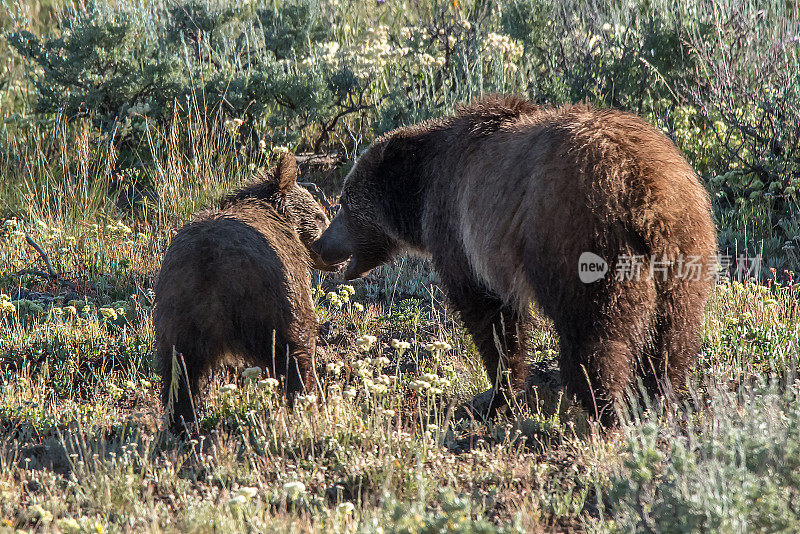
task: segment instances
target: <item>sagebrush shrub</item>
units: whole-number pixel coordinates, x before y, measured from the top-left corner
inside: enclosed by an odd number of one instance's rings
[[[800,491],[800,444],[796,438],[800,429],[800,405],[798,381],[785,386],[760,384],[741,387],[736,393],[717,388],[705,408],[685,412],[678,418],[660,422],[655,419],[640,421],[628,428],[623,466],[613,478],[610,494],[616,525],[621,531],[672,532],[796,532],[800,527],[800,520],[795,507]]]

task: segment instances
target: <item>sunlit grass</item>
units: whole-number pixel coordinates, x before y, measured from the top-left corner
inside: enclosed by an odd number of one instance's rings
[[[81,118],[37,114],[27,69],[0,39],[0,531],[121,532],[249,531],[278,532],[394,532],[669,531],[797,530],[798,410],[797,373],[800,288],[791,272],[776,273],[770,285],[720,281],[707,306],[701,354],[681,399],[671,404],[648,398],[617,430],[599,431],[561,388],[557,378],[558,339],[546,319],[537,320],[529,355],[540,379],[510,415],[488,421],[460,416],[459,408],[490,387],[478,352],[448,303],[428,260],[406,256],[349,285],[330,274],[315,273],[314,304],[321,325],[315,362],[315,388],[289,407],[277,382],[262,369],[220,368],[210,377],[198,409],[201,434],[185,442],[165,432],[153,362],[152,289],[165,249],[175,231],[195,213],[269,164],[276,148],[264,141],[245,158],[234,144],[241,119],[205,114],[194,101],[170,127],[148,123],[144,106],[133,109],[143,142],[122,156],[113,137]],[[415,69],[413,89],[396,112],[409,122],[444,112],[490,88],[521,92],[533,78],[548,73],[525,69],[526,52],[518,40],[493,30],[485,36],[493,48],[446,88],[440,78],[443,54],[413,56],[414,65],[386,59],[390,41],[384,22],[402,39],[424,37],[419,20],[407,20],[398,3],[342,6],[343,20],[330,31],[335,38],[310,55],[318,65],[338,62],[334,44],[347,51],[370,49],[357,62],[363,68],[380,68],[375,83],[385,89],[403,69]],[[799,233],[793,220],[774,221],[773,201],[760,194],[740,206],[717,210],[721,244],[764,253],[765,269],[796,265],[796,247],[777,238]],[[698,168],[730,181],[731,169],[716,169],[721,152],[708,132],[696,125],[697,108],[680,106],[674,135]],[[341,122],[330,143],[345,150],[345,164],[327,177],[334,186],[369,138],[390,122],[369,112]],[[56,30],[51,2],[19,2],[0,11],[2,29],[28,28],[39,36]],[[306,121],[296,146],[312,146],[320,126]],[[593,44],[618,46],[618,27],[610,24]],[[463,40],[477,29],[461,18],[451,21]],[[46,261],[25,236],[42,248],[58,278],[47,275]],[[354,36],[353,26],[373,27],[363,42]],[[269,126],[282,135],[294,134],[289,123]],[[299,58],[291,68],[302,74],[309,67]],[[429,38],[454,44],[437,33]],[[458,49],[468,59],[475,49]],[[647,119],[661,124],[656,112]]]
[[[64,531],[114,530],[126,525],[145,530],[245,528],[288,530],[295,522],[317,531],[353,532],[371,525],[434,525],[504,527],[525,530],[550,526],[607,530],[610,518],[628,522],[639,501],[625,500],[627,508],[618,508],[607,499],[631,469],[626,462],[639,435],[653,424],[679,434],[683,419],[666,415],[647,424],[635,421],[621,433],[600,434],[587,428],[584,416],[564,398],[549,405],[521,406],[514,418],[487,422],[456,419],[454,409],[488,386],[473,346],[452,314],[435,301],[366,301],[369,280],[341,286],[328,279],[318,291],[317,314],[323,322],[340,328],[322,336],[316,363],[317,391],[288,407],[277,384],[257,368],[215,374],[200,407],[202,435],[185,444],[163,432],[156,380],[149,365],[152,337],[145,280],[137,299],[110,300],[115,291],[97,292],[84,302],[29,300],[34,307],[8,295],[25,280],[46,291],[50,282],[12,275],[4,289],[2,399],[0,426],[6,441],[0,448],[0,514],[13,528],[57,527]],[[729,404],[716,402],[763,376],[786,377],[796,366],[797,314],[795,288],[724,282],[716,287],[708,306],[704,348],[695,373],[694,405],[711,404],[702,414],[703,425],[732,423]],[[131,235],[121,230],[101,240],[111,259],[127,255],[131,262],[107,287],[125,287],[134,274],[160,262],[160,249],[138,255],[124,245]],[[39,257],[7,230],[3,238],[10,244],[5,256],[15,268],[37,263]],[[558,344],[546,326],[534,333],[534,359],[552,359]],[[64,236],[48,241],[49,226],[29,229],[55,255]],[[87,248],[75,253],[78,263],[102,245],[87,238]],[[637,491],[660,492],[652,484]]]

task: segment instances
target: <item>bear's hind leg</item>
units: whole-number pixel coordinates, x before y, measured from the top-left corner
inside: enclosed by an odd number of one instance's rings
[[[658,319],[656,325],[656,334],[650,356],[644,370],[645,382],[649,395],[670,394],[684,386],[687,376],[699,353],[704,317],[703,307],[710,290],[710,283],[704,281],[678,280],[659,298]]]
[[[616,419],[615,404],[622,399],[626,387],[630,385],[633,373],[635,355],[627,343],[621,340],[581,340],[577,337],[561,335],[560,367],[562,378],[569,392],[577,396],[586,411],[604,425],[612,424]]]
[[[616,420],[615,406],[624,401],[626,388],[635,387],[634,374],[637,364],[652,344],[656,305],[655,287],[651,280],[637,281],[610,281],[603,291],[590,292],[587,299],[555,320],[560,339],[560,366],[563,381],[571,393],[576,395],[590,415],[595,417],[604,425],[613,424]]]

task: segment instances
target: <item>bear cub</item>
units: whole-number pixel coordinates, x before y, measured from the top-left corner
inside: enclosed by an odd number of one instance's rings
[[[282,377],[286,394],[291,397],[302,391],[313,389],[312,364],[318,326],[312,302],[310,267],[323,267],[309,248],[328,226],[328,217],[311,194],[297,183],[297,164],[293,155],[285,154],[274,168],[260,180],[222,199],[216,207],[200,212],[174,236],[166,252],[155,289],[154,321],[158,370],[162,379],[162,399],[172,431],[196,430],[194,399],[198,398],[201,379],[210,371],[230,358],[262,368],[273,377]]]

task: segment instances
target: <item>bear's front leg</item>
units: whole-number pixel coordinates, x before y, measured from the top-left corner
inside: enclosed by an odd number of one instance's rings
[[[481,355],[488,377],[496,392],[486,415],[493,416],[499,408],[506,406],[513,394],[524,388],[527,376],[526,354],[532,318],[521,314],[516,308],[508,305],[478,281],[444,281],[449,300],[460,313],[463,321]]]
[[[316,384],[313,373],[313,359],[316,348],[316,323],[313,332],[309,329],[305,329],[298,335],[292,336],[287,345],[286,359],[283,365],[279,365],[279,371],[285,375],[285,392],[290,403],[300,394],[308,394],[316,390]]]
[[[316,389],[312,369],[312,359],[311,355],[313,350],[307,347],[300,347],[291,351],[288,363],[288,367],[285,379],[285,388],[287,397],[291,402],[298,395],[311,393]]]

